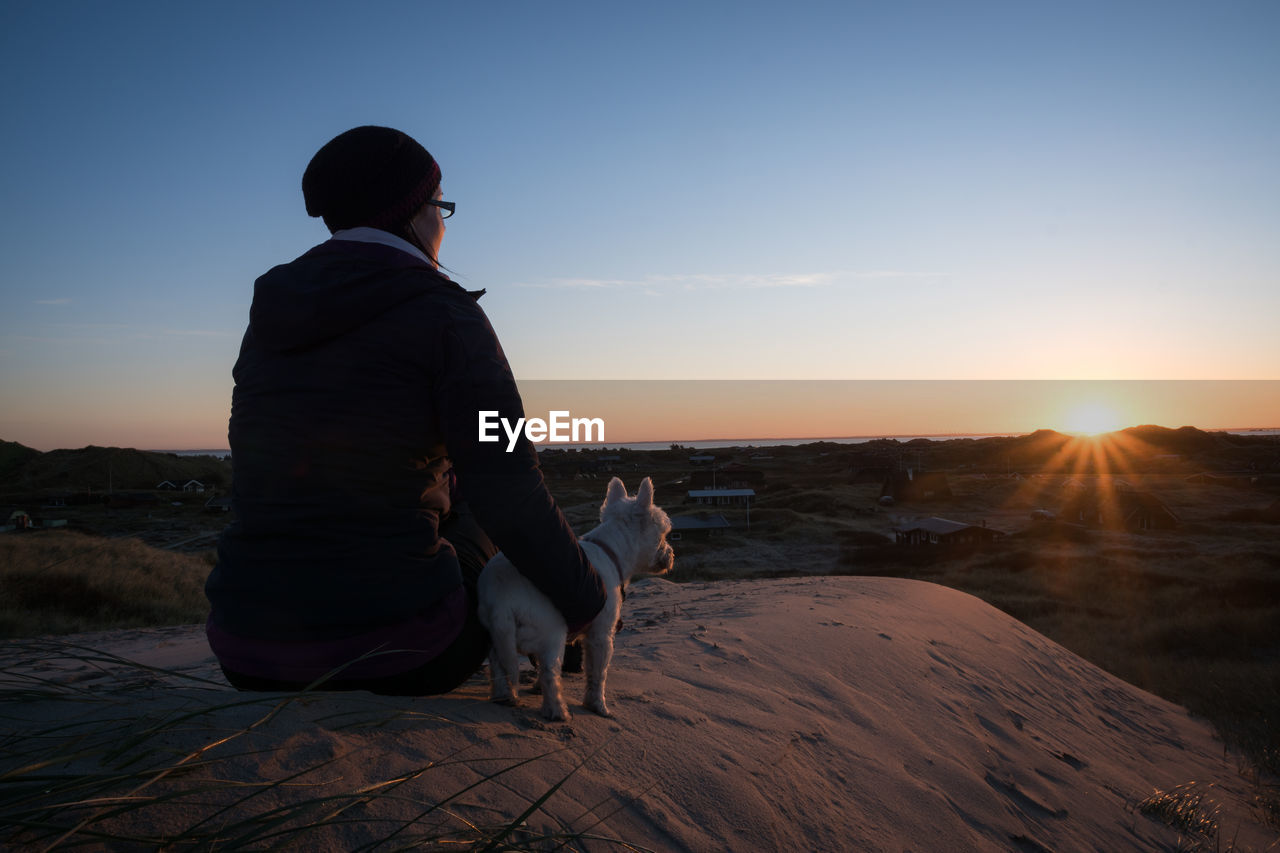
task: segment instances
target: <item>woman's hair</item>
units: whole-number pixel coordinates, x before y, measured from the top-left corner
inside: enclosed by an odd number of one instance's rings
[[[440,263],[437,257],[426,247],[422,245],[412,227],[412,221],[416,216],[420,209],[413,216],[406,220],[397,228],[388,230],[405,240],[423,252],[434,266],[449,273],[454,273],[454,271]]]

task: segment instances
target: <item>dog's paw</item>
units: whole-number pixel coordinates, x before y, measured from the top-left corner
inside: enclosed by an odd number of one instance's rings
[[[584,701],[584,707],[597,715],[608,718],[613,716],[607,705],[603,697],[587,697]]]
[[[541,708],[541,716],[548,721],[557,722],[561,722],[568,721],[571,717],[567,708],[563,703],[544,702]]]
[[[490,701],[495,704],[506,707],[517,707],[519,703],[515,697],[510,695],[506,695],[504,696],[491,696]]]

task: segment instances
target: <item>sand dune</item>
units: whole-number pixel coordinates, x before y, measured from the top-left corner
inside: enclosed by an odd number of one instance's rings
[[[567,831],[596,836],[575,843],[588,850],[620,849],[607,838],[657,850],[1174,850],[1185,831],[1137,808],[1155,790],[1202,795],[1199,813],[1217,819],[1221,847],[1273,849],[1277,837],[1249,809],[1250,789],[1207,725],[1178,707],[1116,679],[972,596],[918,581],[841,577],[678,585],[650,578],[633,586],[610,680],[613,720],[578,710],[570,724],[544,724],[531,697],[517,710],[490,705],[480,678],[446,698],[400,699],[322,693],[288,702],[263,723],[280,696],[255,696],[105,661],[5,661],[5,727],[18,732],[86,716],[94,725],[64,731],[115,741],[156,721],[182,719],[151,738],[179,757],[231,734],[184,770],[149,784],[139,796],[196,791],[212,780],[248,785],[289,776],[291,785],[241,800],[251,788],[217,788],[152,805],[101,826],[174,838],[203,818],[202,834],[233,823],[224,837],[250,842],[245,816],[330,795],[338,798],[288,819],[318,824],[303,836],[304,846],[349,849],[396,832],[392,845],[426,837],[442,826],[460,834],[507,822],[563,780],[516,836]],[[80,636],[73,642],[176,672],[220,680],[200,630],[194,627]],[[400,779],[366,802],[352,804],[342,793]],[[95,771],[103,760],[90,754],[68,769]],[[572,711],[582,683],[569,680]],[[47,682],[32,691],[31,674]]]

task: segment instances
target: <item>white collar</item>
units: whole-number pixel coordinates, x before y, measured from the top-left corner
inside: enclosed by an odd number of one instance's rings
[[[435,264],[417,247],[402,238],[383,230],[365,226],[336,231],[332,235],[330,240],[338,240],[382,244],[406,252],[424,261],[434,268]]]

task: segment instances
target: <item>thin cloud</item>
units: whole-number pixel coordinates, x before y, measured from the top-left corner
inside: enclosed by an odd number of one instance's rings
[[[524,288],[577,290],[638,289],[650,294],[658,293],[663,286],[686,290],[802,288],[828,287],[861,281],[881,279],[931,279],[944,277],[944,274],[891,270],[870,270],[866,271],[803,272],[769,274],[709,273],[655,274],[636,279],[572,278],[555,278],[537,282],[518,282],[515,286]]]

